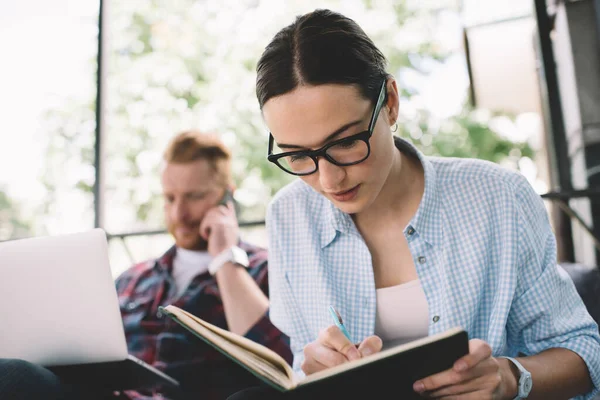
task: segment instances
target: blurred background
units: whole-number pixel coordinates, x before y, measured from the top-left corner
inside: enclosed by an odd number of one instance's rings
[[[521,172],[546,201],[559,242],[559,259],[596,265],[593,182],[600,159],[595,146],[600,137],[598,68],[597,1],[457,0],[296,0],[173,0],[169,1],[25,0],[0,2],[0,240],[83,231],[99,225],[108,232],[111,264],[115,277],[133,263],[159,255],[173,243],[163,231],[162,202],[158,168],[163,149],[174,134],[187,128],[218,132],[234,154],[233,168],[245,239],[268,247],[263,222],[266,206],[275,192],[293,178],[266,162],[268,131],[262,120],[254,92],[256,61],[274,34],[300,14],[319,8],[331,8],[356,20],[389,59],[389,71],[398,79],[402,94],[398,134],[412,141],[427,155],[482,158]]]

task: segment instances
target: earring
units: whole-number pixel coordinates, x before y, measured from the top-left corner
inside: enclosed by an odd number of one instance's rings
[[[393,126],[393,127],[391,131],[395,133],[398,129],[398,126],[397,121]]]

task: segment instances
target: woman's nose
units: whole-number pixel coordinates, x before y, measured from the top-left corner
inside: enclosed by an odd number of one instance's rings
[[[346,172],[344,167],[338,166],[333,164],[324,158],[320,158],[318,162],[318,171],[320,184],[322,189],[328,192],[341,190],[340,184],[346,176]]]

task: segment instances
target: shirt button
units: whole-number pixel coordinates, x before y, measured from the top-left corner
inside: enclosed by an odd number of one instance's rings
[[[418,261],[420,264],[424,264],[426,261],[426,257],[422,256],[420,256],[418,257]]]
[[[157,310],[156,316],[157,318],[161,318],[163,317],[163,313],[159,310],[158,312]]]
[[[412,236],[415,232],[414,228],[412,226],[409,226],[408,230],[407,228],[407,234],[408,236]]]
[[[440,317],[437,315],[433,317],[433,322],[436,323],[440,320]]]
[[[126,307],[128,310],[132,310],[136,308],[137,306],[138,305],[134,302],[129,302],[126,306]]]

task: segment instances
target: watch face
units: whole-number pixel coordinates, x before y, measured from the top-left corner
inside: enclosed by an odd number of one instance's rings
[[[248,257],[244,250],[236,246],[231,249],[231,251],[232,261],[237,264],[244,267],[248,267]]]
[[[523,381],[522,388],[524,393],[522,394],[527,395],[530,393],[530,392],[532,388],[532,379],[530,375],[526,375],[528,376],[525,376]]]

